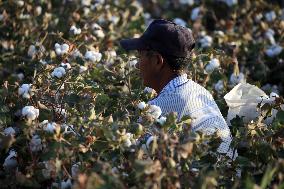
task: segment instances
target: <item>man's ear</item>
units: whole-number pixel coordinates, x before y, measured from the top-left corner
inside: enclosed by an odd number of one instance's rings
[[[162,69],[164,67],[165,63],[165,61],[163,57],[161,56],[163,55],[157,54],[156,57],[157,58],[156,61],[156,65],[158,70]]]

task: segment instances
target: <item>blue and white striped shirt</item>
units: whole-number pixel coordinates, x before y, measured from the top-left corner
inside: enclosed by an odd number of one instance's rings
[[[183,74],[171,80],[162,90],[157,97],[149,101],[148,104],[153,105],[159,106],[162,111],[162,115],[165,115],[171,112],[177,112],[178,116],[180,120],[183,116],[188,115],[192,118],[192,131],[200,131],[204,133],[209,135],[215,132],[219,135],[223,142],[219,145],[218,152],[222,153],[226,153],[228,157],[233,157],[233,152],[230,146],[231,140],[232,140],[230,131],[218,107],[209,91],[208,91],[202,86],[187,78],[187,74]],[[237,155],[235,153],[234,157]]]

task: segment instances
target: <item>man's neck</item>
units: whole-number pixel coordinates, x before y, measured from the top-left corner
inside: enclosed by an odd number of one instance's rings
[[[162,77],[161,78],[159,81],[160,82],[156,84],[158,85],[154,87],[154,88],[158,95],[166,85],[173,79],[179,76],[178,74],[172,72],[171,74],[167,74]]]

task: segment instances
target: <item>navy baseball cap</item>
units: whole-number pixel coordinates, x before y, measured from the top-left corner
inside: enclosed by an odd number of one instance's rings
[[[140,38],[124,39],[120,41],[120,45],[127,51],[132,50],[153,50],[158,52],[165,56],[173,56],[178,58],[185,57],[190,57],[191,52],[195,45],[195,41],[193,37],[192,33],[190,29],[177,24],[173,22],[161,19],[155,19],[151,23],[145,31]]]

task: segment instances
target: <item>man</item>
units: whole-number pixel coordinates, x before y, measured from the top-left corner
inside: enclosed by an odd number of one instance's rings
[[[190,29],[181,26],[167,20],[157,19],[152,22],[140,38],[126,39],[120,41],[121,46],[127,50],[138,50],[140,58],[138,65],[144,85],[153,89],[157,92],[158,96],[147,103],[152,105],[156,105],[160,107],[163,115],[172,112],[177,112],[179,119],[185,115],[191,116],[192,120],[192,131],[201,131],[207,134],[212,134],[216,131],[223,141],[218,148],[218,152],[227,154],[229,157],[233,157],[233,151],[229,148],[231,141],[231,136],[230,131],[222,115],[211,94],[203,87],[188,78],[184,71],[190,61],[192,50],[195,46],[195,42]]]

